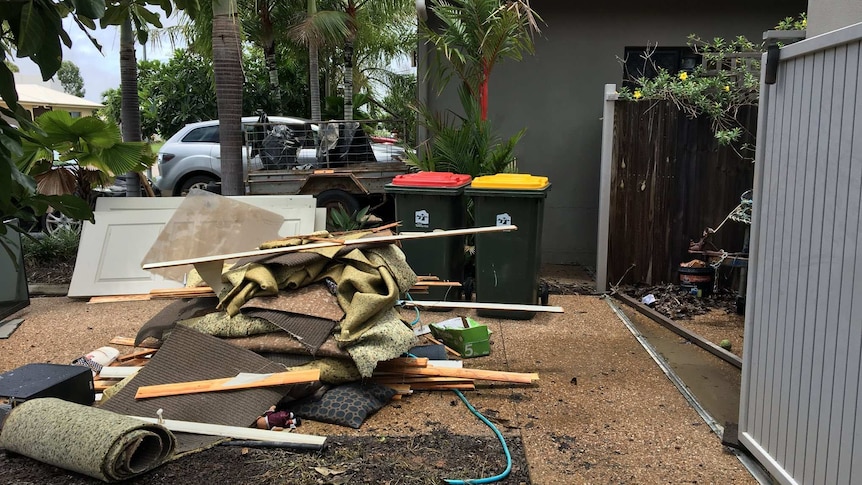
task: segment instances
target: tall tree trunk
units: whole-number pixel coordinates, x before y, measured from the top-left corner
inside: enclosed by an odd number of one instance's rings
[[[356,32],[356,25],[357,7],[354,0],[349,0],[346,7],[346,12],[350,23],[348,27],[350,32],[344,46],[344,120],[353,120],[353,65],[354,43]]]
[[[344,120],[353,120],[353,44],[352,40],[348,40],[344,47]]]
[[[212,0],[213,14],[213,63],[219,120],[222,184],[222,195],[245,195],[244,187],[242,157],[243,135],[241,127],[242,105],[242,80],[239,26],[235,0]]]
[[[258,3],[262,30],[261,34],[265,59],[265,65],[268,72],[272,95],[277,101],[276,105],[278,114],[282,114],[282,103],[279,78],[277,68],[277,60],[275,36],[273,29],[272,19],[270,15],[270,2],[261,1]]]
[[[311,111],[311,120],[315,122],[321,121],[320,81],[318,44],[316,39],[312,39],[309,43],[309,79]],[[310,19],[317,13],[317,5],[316,0],[308,0],[307,7],[307,13]]]
[[[318,47],[316,43],[309,44],[309,85],[311,93],[311,120],[317,122],[321,121],[320,77],[319,68],[319,60]]]
[[[481,120],[487,120],[488,102],[488,93],[490,70],[488,65],[483,59],[482,64],[482,78],[479,89],[479,94],[481,113]]]
[[[135,47],[135,41],[130,18],[126,18],[121,26],[120,39],[121,106],[121,117],[122,137],[125,142],[136,142],[141,141],[140,103],[138,93],[137,70]],[[141,197],[141,189],[137,172],[129,172],[125,174],[126,180],[126,196],[131,197]]]

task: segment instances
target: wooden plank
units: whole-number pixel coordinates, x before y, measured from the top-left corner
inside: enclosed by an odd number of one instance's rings
[[[130,337],[124,337],[118,336],[111,339],[109,343],[114,345],[135,346],[135,339]]]
[[[564,313],[563,307],[557,306],[529,305],[521,304],[490,303],[474,302],[442,301],[411,301],[399,300],[398,304],[405,307],[446,308],[476,309],[495,310],[522,311],[560,313]]]
[[[139,367],[147,365],[149,363],[149,359],[140,358],[136,358],[120,363],[115,363],[111,366],[122,366]]]
[[[709,352],[736,367],[741,369],[742,365],[742,360],[734,354],[718,346],[701,336],[693,332],[678,325],[668,318],[656,311],[642,304],[633,298],[621,293],[616,293],[615,296],[623,302],[665,327]]]
[[[471,383],[422,383],[418,383],[414,384],[411,384],[411,389],[416,390],[434,391],[443,390],[475,390],[475,384]]]
[[[429,367],[427,368],[404,368],[399,371],[404,375],[416,375],[446,377],[457,377],[478,380],[485,380],[526,384],[531,384],[539,379],[538,373],[523,373],[475,369],[461,368],[437,368]]]
[[[136,399],[199,393],[267,387],[299,383],[313,382],[319,380],[320,370],[314,369],[313,370],[293,371],[272,374],[264,378],[250,382],[231,384],[235,377],[167,384],[140,387],[135,395]]]
[[[169,288],[154,289],[149,292],[150,296],[155,297],[168,295],[168,296],[191,295],[197,296],[203,294],[210,294],[214,293],[212,288],[207,286],[201,286],[199,287]]]
[[[274,254],[278,254],[331,247],[346,246],[380,243],[390,243],[403,240],[416,239],[422,239],[494,232],[505,232],[517,230],[517,226],[492,226],[476,228],[426,232],[427,233],[406,233],[397,235],[369,237],[345,241],[344,244],[325,242],[275,248],[263,250],[256,250],[208,256],[170,261],[150,263],[141,266],[146,270],[159,268],[233,259]]]
[[[109,366],[107,367],[103,367],[99,373],[99,377],[103,379],[122,379],[135,374],[143,368],[139,366]]]
[[[146,301],[150,300],[150,295],[146,294],[134,294],[130,295],[119,295],[97,296],[92,297],[88,300],[88,304],[122,302],[135,301]]]
[[[148,348],[150,349],[145,349],[128,354],[120,356],[115,360],[118,362],[125,362],[136,359],[144,357],[152,354],[158,350],[154,349]]]
[[[98,392],[102,392],[120,382],[120,379],[99,379],[93,381],[94,388],[93,386],[94,391]]]
[[[388,367],[427,367],[429,359],[424,357],[413,358],[409,357],[401,357],[383,361],[378,362],[378,366],[382,365]]]
[[[174,432],[183,432],[213,436],[282,443],[311,447],[318,449],[322,448],[327,437],[308,435],[292,432],[285,432],[243,427],[230,426],[164,419],[134,416],[130,417],[154,424],[160,424]]]
[[[385,383],[386,387],[392,388],[400,393],[405,393],[410,391],[410,386],[406,384],[396,383]]]
[[[415,376],[409,377],[405,376],[380,374],[375,373],[374,377],[372,378],[375,382],[389,384],[437,383],[473,383],[472,379],[452,377]]]

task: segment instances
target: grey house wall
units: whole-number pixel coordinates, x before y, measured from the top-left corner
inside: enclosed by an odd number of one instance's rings
[[[807,33],[808,37],[814,36],[862,21],[862,1],[858,0],[810,0],[808,10],[808,18]]]
[[[490,82],[489,117],[499,133],[507,137],[527,126],[527,132],[517,148],[519,171],[549,176],[553,185],[546,204],[542,254],[543,262],[596,266],[599,182],[604,84],[620,84],[622,76],[621,58],[626,46],[643,46],[657,43],[662,46],[685,46],[688,34],[696,33],[703,38],[745,36],[756,41],[782,18],[803,11],[807,3],[797,0],[694,2],[686,1],[638,2],[627,0],[612,2],[583,2],[532,0],[531,5],[547,22],[536,42],[536,55],[519,62],[505,61],[497,66]],[[439,96],[425,83],[419,93],[436,109],[458,109],[459,103],[453,88]],[[420,43],[419,80],[427,68],[428,48]]]
[[[740,408],[739,439],[782,483],[827,484],[862,483],[862,387],[862,184],[862,98],[857,81],[862,73],[862,23],[783,47],[775,84],[761,88],[756,164]]]

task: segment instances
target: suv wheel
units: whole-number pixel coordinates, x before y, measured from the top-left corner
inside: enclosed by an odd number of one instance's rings
[[[209,183],[219,181],[216,177],[209,175],[195,175],[185,180],[180,186],[178,196],[186,196],[190,190],[194,188],[202,190],[206,190],[206,188]]]
[[[75,233],[81,233],[82,221],[71,218],[60,212],[55,210],[52,211],[48,212],[43,216],[43,226],[46,233],[53,234],[64,229],[69,230]]]

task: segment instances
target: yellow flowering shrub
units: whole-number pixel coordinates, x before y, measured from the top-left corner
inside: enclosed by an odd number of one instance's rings
[[[755,44],[743,36],[739,36],[729,41],[721,38],[705,41],[693,34],[689,38],[688,44],[705,62],[689,71],[670,73],[662,69],[657,69],[658,74],[652,79],[640,78],[635,80],[637,87],[633,90],[624,87],[619,91],[620,99],[637,101],[662,100],[670,101],[690,117],[706,116],[710,118],[715,136],[720,144],[728,145],[740,140],[744,129],[736,119],[740,108],[746,106],[756,106],[758,102],[760,61],[758,56],[749,62],[728,63],[727,60],[741,53],[761,53],[766,49],[763,43]],[[805,30],[807,26],[807,14],[803,12],[797,16],[784,18],[775,26],[774,30]],[[717,69],[706,70],[703,65],[713,66]],[[751,150],[750,146],[741,148]]]
[[[736,119],[739,109],[744,106],[756,105],[758,101],[759,81],[759,58],[748,63],[727,63],[726,59],[741,52],[762,52],[764,45],[752,43],[742,35],[728,42],[718,37],[707,43],[692,34],[689,38],[689,46],[704,58],[705,62],[691,70],[671,73],[663,69],[657,69],[658,74],[652,78],[638,78],[634,89],[623,88],[619,91],[620,99],[637,101],[666,100],[672,102],[689,117],[707,116],[712,122],[714,135],[720,144],[728,145],[741,139],[744,128]],[[721,67],[707,71],[704,65]]]

